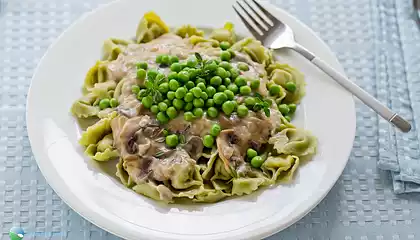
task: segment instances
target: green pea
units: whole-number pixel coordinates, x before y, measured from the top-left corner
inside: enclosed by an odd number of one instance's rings
[[[187,102],[192,102],[194,98],[194,95],[190,92],[189,92],[185,94],[184,101]]]
[[[138,69],[136,73],[137,79],[144,80],[146,77],[146,70],[145,70],[141,68],[139,69]]]
[[[212,72],[215,71],[218,67],[217,63],[214,61],[210,61],[204,66],[204,70]]]
[[[169,81],[168,85],[170,90],[175,91],[180,87],[180,85],[178,81],[174,79],[173,79]]]
[[[212,148],[214,144],[214,137],[210,135],[205,135],[203,138],[203,145],[208,148]]]
[[[200,98],[204,100],[207,100],[208,98],[208,94],[206,92],[202,92]]]
[[[167,55],[163,55],[161,60],[161,64],[168,65],[170,64],[170,57]]]
[[[284,115],[288,114],[290,111],[290,109],[288,105],[286,104],[280,104],[278,107],[279,111]]]
[[[147,75],[148,79],[155,79],[156,77],[159,73],[156,69],[150,69],[147,71]]]
[[[202,78],[197,78],[196,83],[197,84],[202,83],[206,84],[206,80]]]
[[[235,111],[237,109],[238,105],[237,101],[232,101],[232,102],[234,105]]]
[[[169,119],[167,115],[163,112],[159,112],[158,114],[157,112],[156,118],[159,122],[160,124],[164,124],[168,123]]]
[[[170,62],[171,64],[176,63],[180,62],[179,61],[179,58],[176,56],[170,56]]]
[[[169,80],[176,79],[174,80],[178,79],[178,73],[174,72],[172,72],[168,74],[167,79]]]
[[[243,95],[249,95],[251,92],[251,88],[248,86],[241,86],[240,89],[240,94]]]
[[[162,62],[163,55],[160,55],[156,56],[156,60],[155,58],[156,63],[161,64],[159,63],[163,63]]]
[[[213,97],[216,92],[217,92],[215,88],[212,86],[208,86],[206,90],[207,94],[209,97]]]
[[[189,122],[194,120],[194,116],[193,113],[188,111],[189,112],[184,112],[184,120],[189,121]]]
[[[229,42],[225,41],[224,41],[220,43],[220,47],[222,50],[226,50],[231,47],[231,44]]]
[[[170,71],[176,72],[180,72],[182,69],[182,67],[180,63],[173,63],[170,68],[172,70]]]
[[[224,68],[220,67],[219,66],[216,70],[216,75],[223,79],[229,77],[228,73]]]
[[[293,93],[294,92],[295,92],[297,88],[295,83],[293,82],[287,82],[285,85],[285,87],[288,91]]]
[[[259,155],[258,154],[257,151],[253,150],[255,149],[249,148],[247,150],[247,156],[250,160],[251,159],[255,157]]]
[[[249,111],[247,107],[244,105],[239,105],[237,108],[237,113],[239,117],[245,117],[247,116]]]
[[[141,69],[147,70],[148,66],[147,62],[139,62],[136,64],[136,68],[138,69],[142,68]]]
[[[181,87],[177,89],[175,93],[175,97],[179,99],[183,99],[185,96],[187,92],[187,89],[183,87]]]
[[[132,91],[132,93],[137,94],[140,92],[140,87],[137,85],[132,85],[131,89]]]
[[[246,106],[247,106],[251,108],[256,104],[256,99],[253,97],[247,97],[244,102]]]
[[[182,62],[181,64],[180,62],[181,69],[187,68],[187,63],[186,62]]]
[[[119,104],[117,99],[113,98],[111,98],[110,101],[110,106],[113,108],[117,107]]]
[[[275,96],[276,96],[280,93],[281,89],[279,85],[274,84],[269,87],[269,91],[270,95]]]
[[[231,75],[231,79],[236,79],[239,75],[239,73],[237,69],[231,68],[229,71]]]
[[[221,64],[220,62],[219,67],[221,67],[228,71],[229,70],[232,68],[231,64],[229,62],[225,61],[221,62]]]
[[[218,124],[213,124],[210,130],[210,134],[215,137],[216,137],[220,134],[221,130],[221,126]]]
[[[171,119],[173,119],[177,117],[178,113],[175,107],[169,107],[166,111],[167,116]]]
[[[222,51],[220,57],[222,61],[230,61],[232,56],[231,57],[231,53],[228,51]]]
[[[230,78],[226,78],[223,80],[223,84],[226,86],[230,85],[232,83]]]
[[[239,89],[237,85],[233,84],[229,84],[231,85],[228,85],[227,89],[231,91],[235,94],[238,93]]]
[[[289,109],[289,113],[293,114],[296,110],[297,108],[296,104],[290,104],[288,105]],[[112,99],[111,100],[112,102]],[[112,104],[111,105],[112,107]]]
[[[152,96],[145,96],[147,97],[143,97],[141,103],[142,101],[142,103],[144,107],[149,109],[152,105],[153,104],[153,100]]]
[[[194,116],[198,118],[201,118],[204,114],[204,112],[202,108],[195,108],[193,111]]]
[[[105,109],[109,107],[110,107],[110,100],[106,98],[101,100],[100,99],[99,105],[100,109]]]
[[[193,81],[188,81],[185,85],[186,88],[188,89],[192,89],[195,85]]]
[[[258,80],[255,80],[251,81],[250,85],[251,89],[255,89],[254,90],[258,89],[260,85],[260,81]]]
[[[202,91],[201,88],[197,87],[195,87],[190,90],[196,98],[200,98],[201,96]]]
[[[163,82],[165,83],[160,84],[158,88],[158,91],[163,94],[166,94],[169,90],[169,84],[167,82]]]
[[[187,83],[189,81],[190,77],[189,73],[186,71],[182,71],[178,73],[178,80],[182,83]]]
[[[261,158],[263,157],[257,156],[256,156],[252,158],[251,161],[251,166],[255,168],[260,168],[264,162],[265,161]]]
[[[209,107],[213,107],[214,105],[214,100],[213,99],[209,99],[206,101],[206,105],[204,106]]]
[[[165,141],[168,146],[173,148],[177,146],[179,143],[179,139],[177,135],[173,134],[167,136],[166,137]]]
[[[242,76],[238,76],[235,80],[235,84],[239,87],[247,85],[247,80],[246,78]]]
[[[193,100],[193,105],[198,108],[204,107],[204,103],[205,104],[203,99],[199,98],[197,98]]]
[[[201,82],[197,84],[197,88],[198,86],[202,91],[206,91],[206,87],[205,83]]]
[[[177,99],[174,99],[172,103],[174,107],[178,110],[182,110],[184,106],[185,102],[183,100],[179,99],[175,98]]]
[[[161,102],[164,102],[166,104],[167,104],[168,107],[172,105],[172,102],[168,99],[166,99]]]
[[[225,85],[220,85],[217,89],[218,92],[223,92],[228,89],[227,88]]]
[[[223,112],[227,115],[229,115],[233,112],[235,108],[235,104],[231,101],[227,101],[223,103],[222,108]]]
[[[218,111],[215,107],[209,107],[207,110],[207,115],[212,118],[216,118],[217,117],[219,112]]]
[[[289,122],[291,122],[291,117],[288,115],[283,117]]]
[[[166,103],[162,102],[161,101],[158,105],[160,111],[165,112],[167,110],[168,106]]]
[[[222,92],[219,92],[215,94],[213,98],[215,103],[215,104],[222,105],[227,99],[227,98],[226,94]]]
[[[150,109],[152,113],[157,114],[159,112],[159,108],[158,105],[152,105]]]
[[[249,69],[249,68],[248,64],[241,62],[237,64],[237,66],[239,70],[244,71],[248,71]]]
[[[189,69],[188,71],[190,79],[196,78],[198,76],[199,72],[199,70],[197,69]]]
[[[198,63],[196,58],[194,57],[190,57],[187,61],[187,66],[192,68],[196,67],[196,66]]]
[[[175,92],[173,91],[168,91],[167,96],[167,97],[169,100],[173,100],[175,97]]]
[[[234,95],[236,95],[230,90],[225,90],[224,92],[226,95],[228,99],[229,100],[233,100],[234,99]]]
[[[184,109],[186,111],[191,111],[193,108],[194,107],[192,102],[189,102],[185,104]]]
[[[210,79],[210,84],[214,86],[218,86],[222,84],[222,78],[219,76],[215,76]]]
[[[264,99],[264,103],[265,101],[270,107],[273,103],[273,100],[269,98],[265,98],[267,99]]]

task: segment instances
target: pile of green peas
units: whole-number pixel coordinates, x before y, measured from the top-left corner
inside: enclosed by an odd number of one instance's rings
[[[182,112],[186,121],[192,121],[205,115],[210,118],[217,118],[220,112],[230,115],[236,112],[239,117],[243,117],[247,116],[252,105],[250,100],[247,104],[239,104],[235,99],[235,95],[251,96],[253,90],[258,90],[260,83],[259,79],[249,79],[241,75],[241,72],[249,70],[249,66],[245,63],[238,63],[235,68],[230,62],[235,52],[228,50],[223,50],[220,54],[220,59],[208,60],[200,63],[195,55],[189,57],[187,60],[180,62],[176,56],[160,55],[156,56],[156,61],[162,67],[168,67],[171,71],[165,77],[167,79],[156,88],[161,93],[163,97],[157,101],[151,96],[145,96],[146,90],[136,85],[131,89],[144,106],[156,115],[157,119],[161,124],[165,124],[170,120],[175,118]],[[148,69],[147,62],[139,62],[137,65],[137,78],[142,80],[160,74],[156,69]],[[229,43],[221,43],[222,49],[230,47]]]

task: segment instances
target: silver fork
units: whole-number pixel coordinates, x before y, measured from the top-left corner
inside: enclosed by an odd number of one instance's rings
[[[299,53],[336,81],[338,83],[358,98],[378,114],[403,132],[408,132],[412,129],[410,123],[384,105],[345,76],[333,68],[295,41],[292,29],[287,25],[275,17],[255,0],[249,0],[253,2],[253,4],[251,4],[246,0],[236,2],[242,11],[238,11],[237,7],[233,5],[235,11],[248,29],[257,40],[261,41],[264,46],[273,49],[280,49],[285,48],[292,49]]]

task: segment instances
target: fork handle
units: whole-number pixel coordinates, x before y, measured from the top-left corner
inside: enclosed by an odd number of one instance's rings
[[[386,120],[395,126],[403,132],[408,132],[411,130],[411,126],[409,122],[390,109],[386,106],[381,103],[371,95],[357,85],[352,81],[342,74],[333,68],[328,64],[324,61],[317,57],[304,47],[300,45],[296,45],[294,49],[296,51],[302,55],[310,61],[320,69],[332,78],[343,87],[346,89],[372,109],[378,114]]]

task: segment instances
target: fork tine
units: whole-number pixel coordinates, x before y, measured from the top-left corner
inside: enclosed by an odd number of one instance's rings
[[[268,22],[264,17],[260,16],[260,12],[259,14],[251,5],[247,0],[242,1],[245,2],[245,3],[257,17],[261,22],[262,23],[265,25],[265,30],[268,30],[271,25],[272,24]]]
[[[254,24],[256,26],[264,33],[266,31],[266,27],[257,21],[254,17],[255,16],[252,16],[250,12],[248,12],[250,11],[255,13],[255,12],[251,7],[250,10],[249,11],[243,6],[241,2],[239,1],[237,1],[237,4],[240,6],[243,11]]]
[[[235,5],[232,5],[232,6],[234,10],[237,14],[241,20],[247,28],[256,39],[261,40],[262,38],[259,32],[250,24],[249,23],[243,16],[236,8]]]
[[[258,8],[262,13],[264,13],[267,18],[271,21],[272,21],[273,25],[275,25],[277,21],[278,22],[280,21],[269,12],[259,3],[255,0],[251,0]],[[264,22],[267,22],[270,26],[271,24],[266,21]]]

